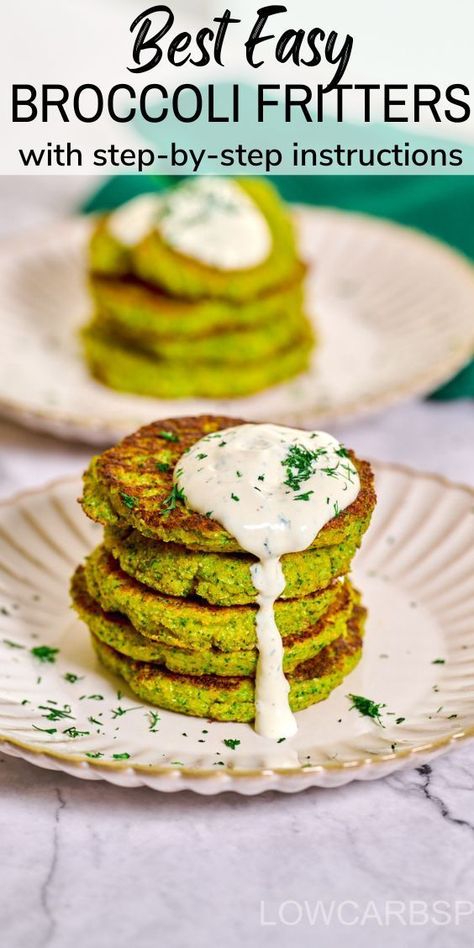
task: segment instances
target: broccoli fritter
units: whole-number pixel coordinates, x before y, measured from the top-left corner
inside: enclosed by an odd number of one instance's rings
[[[215,553],[189,550],[172,542],[165,542],[142,536],[137,530],[108,527],[104,533],[104,544],[118,561],[124,572],[156,591],[179,597],[197,596],[212,604],[221,606],[249,604],[256,601],[257,593],[253,585],[250,569],[255,560],[250,554]],[[326,586],[335,578],[348,572],[358,545],[358,539],[354,531],[355,540],[344,541],[336,545],[284,555],[281,562],[286,581],[286,586],[281,598],[288,599],[307,595]]]
[[[135,661],[107,645],[92,633],[92,643],[100,660],[108,670],[121,676],[140,699],[163,708],[184,714],[224,721],[251,722],[255,715],[254,680],[249,677],[194,676],[174,673],[159,665],[148,662]],[[361,656],[365,611],[362,607],[356,606],[345,633],[322,649],[315,657],[298,665],[288,676],[290,688],[289,703],[292,711],[298,711],[324,699],[338,686],[357,664]]]
[[[181,648],[197,649],[210,647],[228,651],[256,648],[256,605],[217,607],[196,598],[187,599],[161,594],[149,589],[123,572],[116,560],[100,545],[85,560],[85,575],[89,594],[107,612],[118,612],[127,617],[137,631],[146,637]],[[298,599],[278,600],[275,604],[275,620],[283,638],[302,631],[314,625],[332,606],[341,605],[347,592],[341,582],[336,581],[328,587]]]
[[[302,280],[306,268],[298,262],[294,274],[289,282],[242,304],[219,299],[185,300],[173,297],[158,289],[131,277],[116,279],[94,274],[90,277],[90,289],[98,312],[114,322],[123,335],[142,339],[150,342],[172,338],[188,341],[228,330],[234,332],[238,329],[262,327],[288,312],[301,312],[303,308],[303,293]]]
[[[195,676],[208,675],[254,677],[256,669],[258,652],[256,648],[226,651],[215,648],[190,649],[173,646],[143,635],[135,629],[129,619],[119,612],[105,612],[89,593],[83,568],[79,567],[72,580],[71,592],[74,610],[98,639],[129,658],[161,664],[171,671]],[[314,625],[303,631],[286,637],[283,667],[285,672],[293,670],[295,666],[314,657],[325,646],[346,632],[348,620],[358,599],[356,591],[347,583],[343,593]]]
[[[224,271],[205,265],[198,260],[178,253],[163,239],[157,227],[133,247],[126,247],[110,232],[107,216],[100,218],[91,237],[89,252],[89,261],[92,272],[110,275],[134,274],[146,282],[164,289],[170,295],[186,299],[218,298],[238,302],[246,302],[292,279],[298,262],[296,239],[292,219],[276,191],[266,180],[243,177],[236,179],[236,183],[255,204],[265,218],[271,234],[271,248],[267,258],[258,265],[244,270]]]
[[[271,359],[234,363],[231,368],[215,361],[196,361],[191,364],[183,359],[161,359],[118,339],[116,335],[110,333],[94,321],[82,330],[83,349],[86,361],[92,374],[97,380],[114,389],[154,398],[171,399],[188,397],[227,398],[243,397],[283,382],[299,374],[308,368],[313,341],[312,332],[309,322],[301,318],[301,327],[289,346],[274,353]]]
[[[158,421],[143,427],[94,459],[84,475],[83,508],[88,517],[106,526],[133,527],[146,536],[183,545],[190,549],[214,552],[242,552],[237,541],[216,520],[189,509],[179,497],[173,497],[173,471],[176,463],[184,452],[204,436],[245,422],[238,419],[220,416],[202,415]],[[375,501],[372,472],[369,464],[350,454],[359,474],[361,486],[358,496],[352,504],[329,521],[316,536],[310,548],[314,549],[346,543],[358,544],[369,523]]]

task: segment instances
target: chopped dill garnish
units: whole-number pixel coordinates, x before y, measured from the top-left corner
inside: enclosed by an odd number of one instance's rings
[[[384,728],[381,718],[381,710],[387,706],[383,703],[377,703],[366,697],[350,693],[346,696],[353,702],[349,710],[356,709],[362,716],[366,716],[372,718],[378,724]]]
[[[149,731],[152,733],[157,733],[157,729],[156,726],[160,720],[160,715],[156,712],[152,710],[148,711],[149,726]]]
[[[66,672],[63,677],[66,682],[71,683],[75,683],[83,678],[85,676],[78,676],[78,675],[74,673]]]
[[[135,710],[139,710],[142,706],[137,706],[130,708],[125,709],[120,706],[116,708],[111,710],[112,715],[112,719],[120,717],[129,712]]]
[[[22,649],[24,649],[25,646],[19,643],[17,643],[13,641],[6,638],[3,639],[4,644],[11,648]]]
[[[65,704],[63,709],[56,708],[52,708],[47,706],[39,706],[39,709],[49,712],[43,715],[42,716],[48,720],[55,721],[67,718],[74,719],[74,716],[71,712],[71,707]]]
[[[162,429],[158,433],[159,437],[167,441],[176,443],[179,442],[178,436],[173,432]]]
[[[231,499],[238,502],[241,499],[238,496],[233,493],[231,493]]]
[[[129,759],[131,755],[126,752],[122,752],[124,753],[117,753],[112,755],[113,760],[124,760]]]
[[[208,457],[208,455],[204,453],[199,453],[197,456],[198,461],[199,460],[202,460]]]
[[[243,476],[241,472],[238,470],[236,470],[236,475],[239,479],[240,478]]]
[[[441,658],[438,658],[434,660],[433,659],[432,664],[445,664],[445,659]]]
[[[345,472],[347,477],[348,482],[352,484],[353,482],[353,478],[356,472],[351,464],[348,463],[340,465],[341,470]]]
[[[170,464],[165,462],[161,462],[157,461],[155,466],[158,471],[164,473],[169,471],[170,469]]]
[[[112,709],[112,719],[114,719],[123,715],[126,713],[126,709],[124,709],[119,706],[115,709]]]
[[[315,491],[311,490],[301,494],[295,496],[293,500],[300,501],[309,501],[309,500],[311,496],[314,492]]]
[[[224,745],[229,748],[233,750],[241,743],[239,739],[235,739],[227,738],[223,740]]]
[[[326,449],[322,448],[312,451],[302,445],[294,444],[290,446],[287,456],[281,463],[286,469],[286,479],[283,483],[294,491],[299,490],[301,484],[312,476],[315,472],[315,463],[321,455],[325,455],[327,453]]]
[[[40,661],[44,663],[54,663],[56,660],[56,656],[59,652],[59,648],[50,647],[46,645],[34,646],[30,651],[32,655]]]
[[[405,717],[398,717],[395,722],[396,724],[400,724],[404,722],[406,720]]]
[[[85,756],[91,759],[98,759],[104,756],[103,752],[98,751],[96,752],[87,752],[86,751]]]
[[[64,734],[73,739],[84,736],[89,736],[91,732],[87,731],[82,731],[78,730],[75,726],[72,726],[63,731]]]
[[[168,513],[176,508],[178,501],[184,504],[186,499],[185,494],[183,489],[176,484],[174,484],[170,492],[163,502],[162,507],[166,513]]]
[[[133,509],[136,505],[136,499],[132,496],[122,491],[120,493],[120,497],[124,505],[129,509]]]

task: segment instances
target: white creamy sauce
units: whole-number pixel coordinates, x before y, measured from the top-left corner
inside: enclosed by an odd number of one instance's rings
[[[296,723],[288,702],[289,686],[283,672],[283,643],[275,621],[274,604],[284,591],[285,583],[280,558],[283,554],[304,550],[310,545],[325,524],[353,502],[359,493],[360,485],[358,474],[344,448],[330,435],[318,431],[310,432],[269,424],[246,424],[206,435],[180,458],[175,470],[175,481],[183,491],[189,507],[218,521],[238,542],[241,548],[258,558],[251,570],[253,583],[258,593],[257,638],[259,655],[256,675],[255,728],[262,736],[276,739],[293,735],[296,731]]]
[[[245,269],[258,265],[267,258],[271,248],[271,235],[265,219],[255,204],[235,182],[224,178],[201,177],[189,181],[169,193],[164,205],[159,227],[164,240],[178,252],[196,259],[207,265],[223,270]]]
[[[143,194],[132,199],[121,206],[109,216],[107,225],[110,234],[124,246],[131,247],[135,245],[148,234],[154,230],[159,213],[162,201],[158,194]]]
[[[110,215],[108,225],[111,234],[124,245],[131,247],[153,230],[158,230],[163,240],[177,252],[220,270],[239,270],[257,266],[268,257],[273,242],[267,222],[256,205],[235,182],[224,178],[201,177],[187,181],[162,195],[143,195],[133,199]]]

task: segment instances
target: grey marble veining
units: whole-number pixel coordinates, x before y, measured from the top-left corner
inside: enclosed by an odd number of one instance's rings
[[[204,799],[189,793],[161,795],[147,789],[129,790],[33,768],[20,760],[0,759],[1,816],[0,821],[2,930],[9,948],[75,948],[79,943],[97,948],[134,943],[144,946],[270,945],[312,945],[467,946],[472,944],[473,914],[464,915],[472,904],[474,880],[473,833],[474,746],[469,746],[438,759],[431,767],[405,771],[382,781],[353,784],[335,791],[311,790],[289,797],[271,792],[249,800],[233,794]],[[409,927],[399,922],[383,928],[374,918],[353,926],[349,921],[370,911],[372,902],[381,918],[388,904],[401,903],[404,911],[430,912],[439,900],[460,912],[459,925],[416,924]],[[319,900],[329,913],[334,902],[342,916],[312,924],[311,916],[291,925],[300,907],[312,912]]]

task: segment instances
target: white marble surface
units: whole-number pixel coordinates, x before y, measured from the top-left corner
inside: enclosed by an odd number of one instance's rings
[[[407,770],[382,781],[356,783],[335,791],[311,790],[292,797],[270,793],[257,798],[241,798],[233,794],[204,799],[190,794],[160,795],[146,789],[128,790],[45,771],[9,757],[0,757],[0,944],[8,948],[105,948],[136,944],[139,948],[205,946],[325,946],[453,948],[473,945],[474,933],[474,747],[472,742],[422,768]],[[410,403],[336,431],[361,454],[405,463],[473,483],[474,410],[469,403]],[[91,452],[86,446],[65,444],[0,422],[0,492],[2,496],[82,468]],[[65,209],[83,185],[76,181],[73,191],[43,187],[37,178],[34,189],[0,182],[0,220],[3,231],[47,219],[57,208]]]

